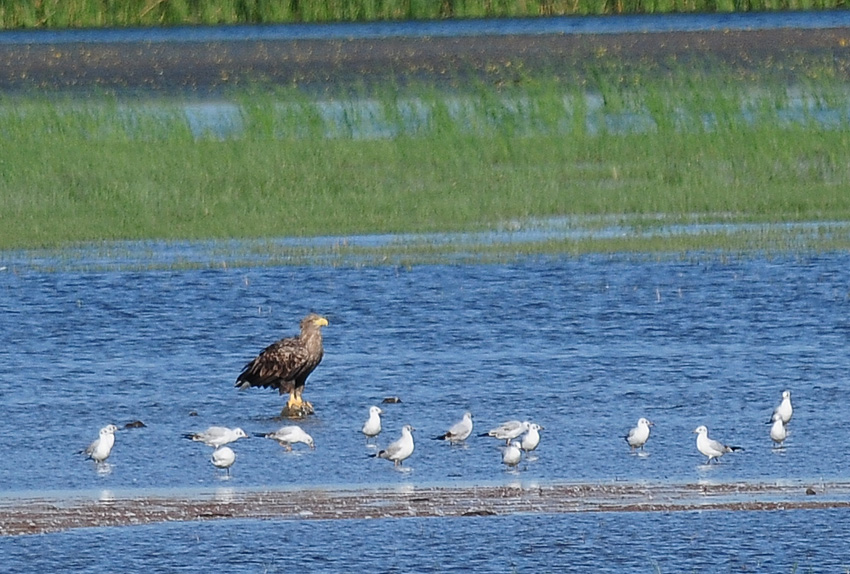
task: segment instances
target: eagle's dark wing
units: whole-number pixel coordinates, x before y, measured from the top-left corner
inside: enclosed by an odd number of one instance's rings
[[[245,365],[242,372],[237,379],[236,386],[242,388],[253,386],[277,388],[281,394],[290,393],[294,387],[302,386],[308,375],[312,372],[322,359],[322,353],[312,353],[299,337],[282,339],[264,349],[257,357]]]

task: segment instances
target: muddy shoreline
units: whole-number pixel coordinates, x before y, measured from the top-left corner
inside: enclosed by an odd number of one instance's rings
[[[101,498],[64,498],[0,499],[0,535],[7,536],[59,532],[77,528],[126,526],[181,521],[198,521],[231,519],[296,520],[390,519],[414,517],[452,517],[603,512],[762,511],[850,508],[850,484],[787,485],[741,483],[719,484],[695,484],[678,485],[612,484],[526,485],[443,487],[407,487],[356,490],[326,489],[246,491],[223,487],[207,493],[189,496],[174,495],[112,496],[105,490]]]
[[[499,84],[520,82],[529,75],[542,74],[570,80],[612,64],[627,70],[635,66],[663,73],[677,67],[727,67],[740,71],[796,76],[811,62],[828,62],[842,78],[850,78],[850,28],[832,28],[602,34],[569,34],[403,38],[267,40],[170,43],[140,42],[0,45],[0,91],[70,91],[81,90],[210,93],[245,86],[293,86],[319,89],[355,87],[393,83],[480,81]]]

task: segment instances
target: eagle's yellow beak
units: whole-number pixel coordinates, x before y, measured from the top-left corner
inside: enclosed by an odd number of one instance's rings
[[[323,317],[319,317],[313,321],[316,326],[328,326],[329,324],[327,319]]]

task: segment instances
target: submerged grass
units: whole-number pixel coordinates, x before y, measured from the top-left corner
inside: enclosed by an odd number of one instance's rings
[[[570,216],[643,216],[647,227],[662,213],[667,221],[850,221],[850,173],[846,86],[827,80],[792,87],[772,82],[746,86],[719,78],[695,80],[683,72],[682,76],[635,83],[614,77],[580,88],[532,80],[510,91],[486,86],[449,93],[421,86],[404,94],[393,91],[315,100],[293,91],[235,94],[224,102],[200,102],[190,109],[183,103],[116,99],[0,99],[0,249],[55,246],[105,240],[245,238],[482,230],[531,219]],[[547,250],[610,249],[601,242],[546,243]],[[664,249],[664,241],[631,240],[643,248]],[[698,239],[710,249],[729,240]]]

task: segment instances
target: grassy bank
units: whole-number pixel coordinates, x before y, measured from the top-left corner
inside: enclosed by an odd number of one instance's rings
[[[486,0],[333,0],[326,1],[292,0],[215,0],[207,3],[190,0],[21,0],[0,3],[0,26],[4,29],[31,28],[104,27],[287,23],[306,22],[360,21],[498,17],[531,17],[545,15],[592,15],[638,13],[769,11],[786,10],[839,9],[846,7],[844,0]]]
[[[0,140],[0,249],[119,239],[191,239],[481,230],[531,218],[612,215],[651,225],[656,215],[698,221],[849,221],[850,135],[845,114],[847,95],[842,86],[825,81],[791,89],[779,84],[747,85],[685,76],[636,87],[631,81],[611,77],[581,89],[556,84],[526,83],[522,89],[502,91],[484,87],[450,95],[427,89],[414,90],[419,95],[375,94],[347,100],[307,100],[295,92],[236,94],[215,106],[187,109],[183,103],[101,100],[0,100],[3,136]]]

